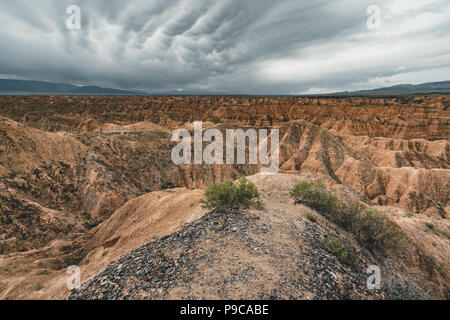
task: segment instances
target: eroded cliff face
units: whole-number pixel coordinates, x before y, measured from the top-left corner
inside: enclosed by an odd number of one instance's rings
[[[320,126],[327,130],[333,130],[341,133],[362,136],[410,139],[423,138],[429,140],[449,139],[450,131],[449,124],[450,100],[447,96],[365,98],[312,98],[290,97],[210,97],[132,96],[125,97],[0,97],[0,114],[33,127],[47,131],[94,131],[106,123],[132,124],[143,121],[148,121],[172,129],[182,124],[199,120],[239,125],[260,126],[277,126],[292,120],[303,120]]]
[[[127,131],[127,128],[112,132],[93,132],[83,133],[49,132],[41,131],[5,118],[0,120],[0,134],[1,138],[0,151],[0,210],[1,225],[0,254],[40,247],[56,238],[86,231],[90,227],[107,218],[128,200],[152,191],[176,187],[203,187],[226,178],[256,173],[256,166],[186,165],[175,165],[171,159],[171,152],[176,143],[170,141],[170,131],[146,127],[142,130]],[[45,219],[47,212],[51,212],[52,219]]]
[[[22,255],[31,261],[33,256],[48,257],[47,251],[59,252],[59,258],[43,263],[56,269],[81,261],[99,250],[108,234],[105,230],[103,241],[96,241],[97,224],[108,219],[116,212],[128,212],[122,206],[130,206],[130,201],[143,201],[140,196],[163,189],[182,188],[202,188],[217,181],[242,175],[249,176],[259,172],[259,167],[254,165],[175,165],[171,159],[171,150],[177,143],[170,141],[172,129],[183,128],[193,131],[193,121],[202,120],[204,129],[213,127],[222,131],[228,128],[276,128],[280,130],[280,172],[296,176],[304,175],[325,181],[339,190],[347,189],[361,200],[385,208],[395,208],[445,226],[450,210],[450,114],[448,97],[330,98],[314,98],[176,97],[0,97],[0,256]],[[448,230],[442,230],[442,241],[448,242]],[[135,245],[141,245],[150,239],[143,237]],[[133,243],[133,233],[126,240]]]
[[[280,165],[281,172],[299,173],[308,173],[325,176],[337,185],[344,184],[361,194],[362,198],[366,198],[379,205],[393,205],[398,204],[405,209],[417,213],[442,214],[444,217],[450,208],[450,170],[448,170],[449,140],[444,140],[431,142],[423,140],[417,141],[411,141],[384,139],[388,141],[379,145],[378,140],[365,137],[335,135],[319,127],[304,121],[292,121],[280,127]],[[390,145],[390,150],[386,150],[386,145]],[[365,149],[364,144],[370,146]]]

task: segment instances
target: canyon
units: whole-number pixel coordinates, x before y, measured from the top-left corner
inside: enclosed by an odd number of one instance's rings
[[[173,259],[181,259],[181,253],[169,246],[179,244],[174,237],[185,229],[194,234],[196,248],[210,248],[199,260],[199,273],[211,279],[205,267],[213,261],[232,258],[248,267],[251,260],[263,276],[247,288],[242,284],[225,284],[219,279],[241,271],[233,264],[222,269],[215,265],[214,286],[204,282],[199,276],[181,288],[171,287],[158,294],[133,294],[131,298],[226,298],[266,298],[277,279],[288,282],[294,275],[292,270],[276,277],[275,268],[284,268],[281,264],[272,265],[277,259],[297,270],[298,261],[289,261],[288,256],[302,256],[302,251],[288,247],[307,243],[309,250],[323,252],[321,242],[328,233],[352,238],[323,217],[316,229],[305,217],[311,209],[289,203],[288,192],[295,183],[306,179],[323,181],[343,195],[376,207],[404,230],[413,245],[404,264],[393,258],[381,258],[359,248],[366,262],[376,262],[396,276],[406,271],[421,281],[426,296],[449,299],[450,203],[450,97],[443,95],[420,96],[352,97],[237,97],[155,96],[1,96],[0,104],[0,299],[65,299],[71,294],[64,284],[68,265],[80,265],[84,281],[102,281],[97,277],[123,258],[141,259],[144,251],[154,255],[153,248],[142,248],[153,241]],[[202,121],[204,129],[214,128],[223,133],[231,129],[279,129],[279,173],[271,177],[261,177],[259,164],[174,164],[170,154],[177,143],[171,140],[172,131],[183,128],[193,133],[195,121]],[[227,222],[210,215],[200,204],[204,188],[215,182],[240,176],[249,176],[261,191],[265,209],[250,211],[247,218],[238,215]],[[359,272],[331,266],[324,274],[334,273],[340,279],[332,291],[323,289],[331,281],[304,283],[295,297],[342,299],[346,280],[362,281]],[[238,237],[231,230],[216,234],[209,229],[199,239],[196,224],[209,224],[209,219],[218,220],[221,225],[245,225],[247,234],[256,243]],[[392,297],[388,289],[373,295],[360,288],[350,298],[374,299]],[[282,298],[289,298],[297,288],[290,285],[278,290]],[[140,271],[124,265],[124,278]],[[268,246],[266,259],[253,249]],[[325,264],[335,263],[327,253],[323,253]],[[98,293],[87,289],[85,296],[102,297]],[[267,227],[252,228],[253,219]],[[185,243],[186,252],[196,253],[190,247],[191,243]],[[303,256],[311,263],[313,254],[309,253]],[[242,249],[251,242],[251,250]],[[161,243],[167,236],[171,242]],[[402,283],[413,281],[406,277]],[[219,252],[211,257],[208,252]],[[120,295],[112,298],[130,298]]]

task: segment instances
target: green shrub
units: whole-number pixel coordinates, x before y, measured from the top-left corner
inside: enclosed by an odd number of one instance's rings
[[[312,222],[315,223],[317,222],[317,217],[313,214],[309,212],[306,215],[307,219]]]
[[[448,271],[442,266],[437,266],[437,269],[440,274],[444,279],[448,279]]]
[[[406,216],[410,218],[414,216],[414,215],[411,211],[407,211],[406,214]]]
[[[332,212],[336,211],[339,204],[339,198],[331,192],[327,190],[326,186],[319,182],[312,182],[304,181],[295,186],[290,192],[291,196],[295,198],[298,203],[302,203],[307,205],[318,211],[323,212]]]
[[[370,250],[372,251],[376,249],[383,251],[391,250],[396,252],[402,248],[405,235],[403,231],[394,223],[389,220],[386,215],[377,211],[377,210],[361,206],[361,210],[353,216],[351,226],[349,230],[355,234],[359,242]]]
[[[445,279],[448,279],[448,273],[446,269],[441,265],[439,265],[435,258],[433,256],[429,255],[425,255],[423,258],[425,263],[430,269],[430,271],[434,269]]]
[[[169,189],[173,189],[177,187],[173,182],[169,181],[164,181],[161,185],[161,189],[164,190]]]
[[[86,222],[82,225],[88,230],[90,230],[94,228],[100,224],[102,222],[100,221],[94,221],[92,222]]]
[[[204,208],[217,210],[218,211],[224,211],[240,207],[248,207],[251,205],[260,205],[260,196],[254,183],[245,178],[241,177],[235,183],[229,180],[225,180],[211,185],[207,188],[204,194],[205,198],[201,200]]]
[[[358,266],[359,262],[358,258],[353,247],[346,241],[342,239],[334,237],[330,237],[327,242],[328,251],[335,255],[339,260],[340,262],[350,266]]]
[[[396,251],[402,247],[405,235],[399,227],[388,219],[386,215],[366,206],[363,204],[343,201],[335,194],[334,190],[329,190],[323,183],[304,181],[293,188],[290,193],[295,198],[297,203],[302,203],[314,209],[345,229],[353,233],[360,244],[372,251],[376,249],[383,251],[391,250]]]

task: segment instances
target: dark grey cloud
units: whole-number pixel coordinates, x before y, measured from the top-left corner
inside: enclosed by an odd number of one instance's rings
[[[450,2],[446,0],[321,0],[311,1],[289,0],[223,0],[219,1],[203,0],[60,0],[16,1],[0,0],[0,73],[1,77],[32,79],[104,86],[127,89],[141,89],[153,92],[181,90],[200,90],[229,93],[284,94],[360,89],[405,82],[416,83],[424,81],[447,80],[450,69]],[[82,28],[78,32],[66,28],[66,8],[70,5],[80,5],[82,16]],[[366,11],[369,5],[377,5],[382,11],[381,29],[372,32],[365,26],[369,16]]]

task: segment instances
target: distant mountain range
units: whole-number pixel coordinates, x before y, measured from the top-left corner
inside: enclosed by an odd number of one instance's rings
[[[415,85],[407,84],[402,84],[388,87],[384,87],[375,89],[367,90],[351,91],[341,92],[330,94],[333,95],[393,95],[416,94],[420,94],[443,93],[450,93],[450,81],[443,81],[439,82],[435,82],[425,83]]]
[[[15,80],[7,79],[0,79],[0,95],[131,95],[136,94],[135,92],[92,86],[79,86],[67,84],[38,81]]]
[[[137,92],[100,87],[94,86],[79,86],[67,84],[38,81],[17,80],[5,79],[0,79],[0,95],[145,95],[149,93],[143,91]],[[317,94],[313,96],[346,96],[379,95],[396,95],[419,94],[431,94],[433,93],[450,94],[450,81],[442,81],[440,82],[434,82],[419,84],[418,85],[404,84],[368,90],[350,91],[341,92],[326,94]],[[162,92],[153,94],[172,95],[232,95],[216,92],[209,92],[199,91],[183,92],[175,91],[173,92]]]

